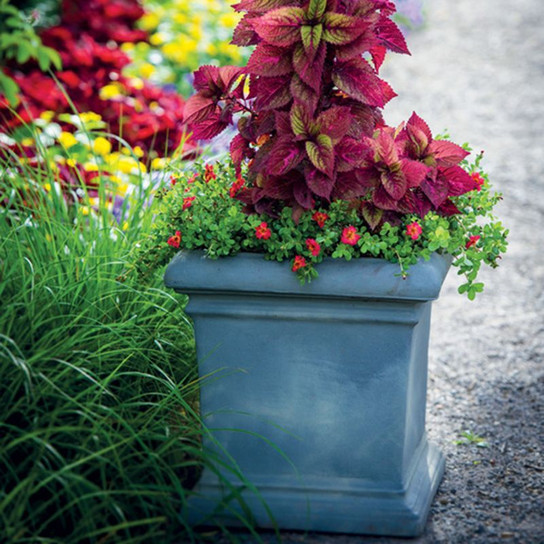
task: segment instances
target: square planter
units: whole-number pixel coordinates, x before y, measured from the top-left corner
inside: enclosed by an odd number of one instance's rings
[[[216,260],[207,259],[199,252],[178,253],[166,270],[165,285],[189,296],[188,314],[193,318],[201,378],[220,371],[217,379],[205,381],[201,389],[201,413],[215,440],[205,442],[205,447],[228,453],[247,479],[258,488],[259,495],[244,489],[242,495],[260,528],[278,526],[285,529],[414,537],[423,531],[431,501],[443,475],[444,461],[440,452],[426,440],[425,423],[427,364],[431,303],[438,295],[451,259],[434,254],[430,260],[413,266],[407,279],[399,277],[399,266],[377,259],[327,260],[319,265],[319,278],[302,287],[286,263],[265,261],[261,255],[247,254]],[[226,509],[216,508],[228,493],[213,472],[205,470],[189,503],[189,519],[194,523],[236,525],[235,500]],[[225,470],[224,474],[236,487],[242,484]]]

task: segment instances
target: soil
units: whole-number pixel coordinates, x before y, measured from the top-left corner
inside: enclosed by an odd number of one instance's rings
[[[414,109],[437,134],[446,129],[455,143],[470,142],[475,151],[485,150],[484,168],[489,172],[493,184],[505,197],[496,213],[511,230],[509,250],[497,270],[486,270],[483,276],[486,287],[473,303],[455,292],[460,281],[451,271],[434,307],[430,354],[427,428],[430,439],[446,454],[446,473],[434,501],[423,536],[413,539],[402,539],[282,532],[283,544],[307,544],[482,543],[507,542],[529,544],[544,543],[544,144],[544,6],[541,0],[434,0],[427,2],[426,27],[407,36],[412,56],[392,55],[381,73],[399,94],[385,109],[387,123],[394,125],[408,119]],[[277,542],[272,534],[262,533],[264,542]],[[472,439],[459,443],[465,430]],[[243,542],[254,542],[255,538],[239,536]]]

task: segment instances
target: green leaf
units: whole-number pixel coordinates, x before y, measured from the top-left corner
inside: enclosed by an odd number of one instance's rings
[[[325,12],[327,5],[327,0],[310,0],[307,10],[307,20],[312,21],[320,20],[323,16]]]
[[[31,56],[35,56],[36,50],[32,47],[26,42],[23,41],[18,44],[18,48],[17,52],[16,59],[19,64],[24,64],[29,60]]]
[[[330,176],[334,167],[334,150],[331,138],[325,134],[319,134],[314,142],[310,141],[306,141],[306,151],[310,160],[315,167],[322,172]]]
[[[303,44],[306,51],[311,54],[311,53],[315,54],[320,43],[323,31],[323,26],[320,24],[314,26],[310,25],[305,25],[301,27],[301,35]]]
[[[19,102],[18,94],[20,89],[13,79],[10,78],[0,71],[0,90],[6,97],[10,105],[13,107],[17,106]]]
[[[309,132],[311,123],[311,119],[304,105],[299,103],[295,103],[292,107],[290,113],[290,121],[293,132],[296,136],[302,136],[307,137]]]

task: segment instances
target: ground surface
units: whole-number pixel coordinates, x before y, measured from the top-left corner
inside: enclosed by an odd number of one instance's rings
[[[408,37],[412,57],[396,55],[384,68],[382,74],[400,95],[385,108],[386,120],[392,125],[408,118],[414,109],[436,133],[447,129],[456,143],[469,141],[477,151],[485,149],[485,166],[495,186],[504,193],[504,200],[498,213],[511,230],[510,248],[499,269],[485,274],[486,291],[472,303],[456,293],[457,277],[451,273],[434,308],[431,345],[427,427],[430,438],[447,456],[446,474],[437,495],[423,536],[412,540],[334,535],[282,533],[284,544],[304,543],[315,544],[472,543],[513,542],[527,544],[544,543],[544,127],[544,3],[540,0],[432,0],[427,2],[427,28]],[[486,439],[488,447],[454,444],[464,429]],[[263,534],[265,542],[276,541],[271,535]]]

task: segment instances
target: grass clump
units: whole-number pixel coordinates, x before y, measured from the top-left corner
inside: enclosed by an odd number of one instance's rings
[[[0,165],[0,402],[0,525],[8,542],[148,542],[154,537],[163,542],[194,539],[181,516],[188,490],[197,477],[202,460],[199,421],[193,409],[197,394],[192,332],[180,301],[161,289],[160,282],[143,287],[131,277],[122,283],[117,280],[125,265],[125,259],[146,217],[144,208],[132,207],[126,231],[118,227],[111,214],[88,214],[87,208],[76,201],[69,204],[61,193],[41,188],[54,179],[50,172],[6,162]]]

